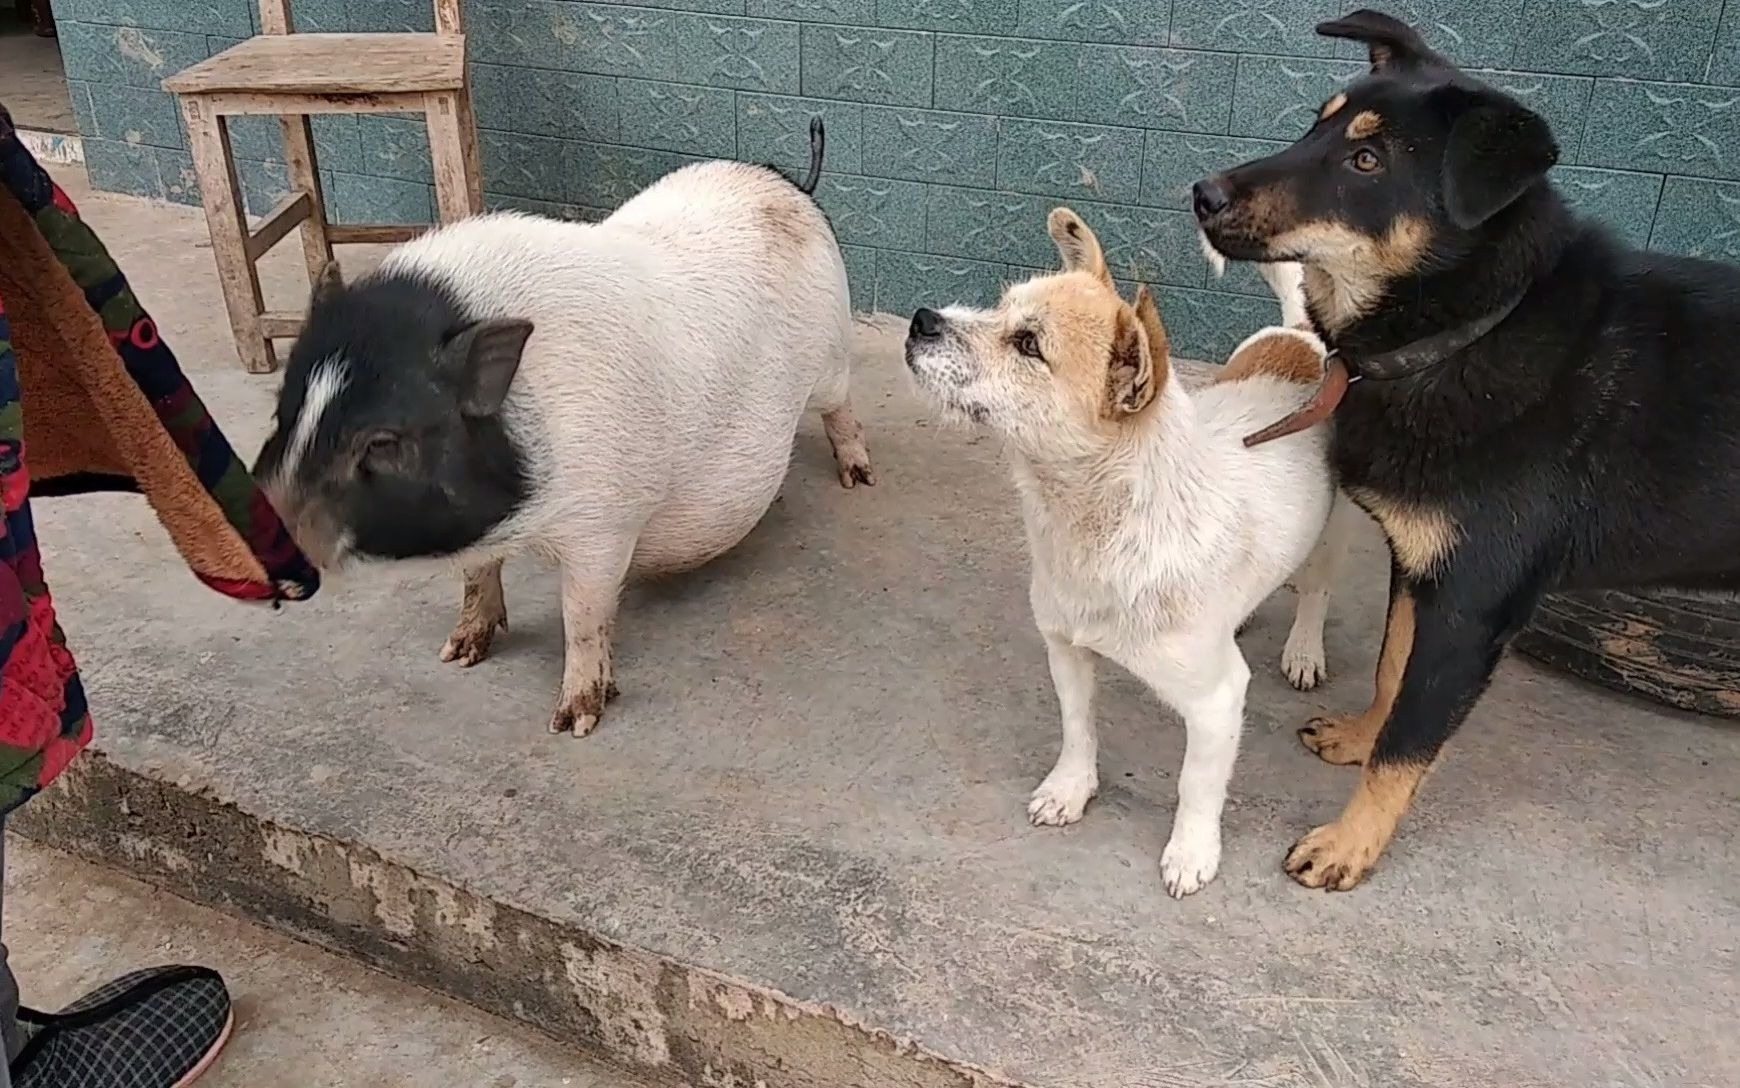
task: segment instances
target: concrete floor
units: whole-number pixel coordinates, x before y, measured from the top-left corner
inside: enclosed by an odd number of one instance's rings
[[[862,329],[858,398],[882,483],[873,490],[839,490],[816,422],[806,421],[784,497],[743,547],[700,573],[631,591],[618,626],[619,701],[595,735],[579,742],[543,732],[562,661],[553,574],[532,561],[507,567],[512,630],[485,665],[463,672],[435,660],[458,600],[457,579],[405,573],[329,585],[315,602],[274,613],[240,608],[194,586],[142,503],[122,496],[42,504],[38,516],[48,575],[93,699],[100,745],[114,765],[306,839],[267,829],[252,858],[194,857],[169,840],[116,846],[165,873],[272,867],[304,873],[324,850],[348,850],[350,880],[373,887],[372,915],[333,900],[324,932],[389,959],[440,919],[491,949],[500,917],[534,918],[750,987],[1031,1084],[1076,1088],[1125,1086],[1690,1088],[1740,1083],[1740,778],[1740,730],[1624,700],[1515,660],[1507,663],[1371,881],[1350,895],[1306,891],[1284,878],[1279,859],[1295,836],[1339,812],[1353,778],[1307,755],[1292,733],[1311,713],[1364,706],[1380,626],[1383,559],[1368,535],[1329,620],[1330,684],[1295,694],[1275,666],[1293,602],[1279,594],[1242,641],[1256,671],[1218,881],[1182,903],[1163,894],[1156,861],[1170,822],[1183,730],[1129,679],[1108,670],[1100,701],[1103,794],[1074,828],[1035,831],[1024,820],[1025,796],[1056,755],[1055,709],[1042,649],[1027,612],[1022,538],[994,442],[933,425],[902,384],[895,326]],[[264,433],[274,383],[236,368],[196,212],[86,195],[81,200],[231,437],[250,454]],[[674,1017],[688,1007],[649,981],[589,974],[568,960],[574,990],[633,984],[659,1018],[606,1045],[653,1068],[682,1058]],[[368,868],[386,859],[439,889],[419,898]],[[488,910],[454,924],[456,895],[474,895]],[[299,290],[280,263],[273,290]]]
[[[24,129],[58,133],[77,133],[77,128],[57,39],[36,37],[27,25],[12,18],[9,0],[0,1],[0,53],[0,102],[10,111],[17,126]]]
[[[14,836],[6,843],[6,942],[26,1003],[54,1010],[128,969],[149,964],[199,963],[223,972],[237,1008],[237,1028],[217,1065],[200,1081],[201,1088],[632,1088],[642,1083],[591,1061],[535,1031],[404,983],[260,927],[166,894],[135,880]]]

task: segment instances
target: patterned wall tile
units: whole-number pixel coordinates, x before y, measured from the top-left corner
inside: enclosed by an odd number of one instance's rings
[[[875,23],[876,0],[748,0],[746,14],[759,17],[805,21],[867,25]]]
[[[1272,154],[1288,146],[1284,142],[1150,130],[1147,134],[1140,201],[1145,204],[1187,211],[1191,206],[1191,189],[1196,181],[1245,162]]]
[[[68,79],[158,89],[164,79],[206,58],[210,54],[206,35],[124,26],[114,26],[64,22],[58,24],[59,43]]]
[[[561,195],[563,202],[601,209],[613,209],[669,173],[698,159],[684,154],[581,142],[563,141],[563,161],[559,161],[560,172],[566,177],[566,185],[545,185],[536,195],[547,199],[553,195]],[[491,186],[509,194],[514,191],[506,186]]]
[[[471,0],[466,4],[468,60],[473,64],[521,65],[542,68],[573,68],[563,62],[555,30],[558,5],[550,0]],[[570,19],[563,24],[564,35],[578,42],[579,28]]]
[[[517,211],[548,218],[580,222],[598,222],[609,214],[603,211],[560,202],[513,196],[485,191],[484,197],[485,208],[489,211]]]
[[[1158,284],[1200,286],[1205,280],[1206,263],[1201,255],[1195,218],[1189,213],[1080,201],[1071,205],[1098,236],[1108,264],[1115,276]]]
[[[1552,179],[1570,206],[1580,213],[1602,221],[1633,245],[1647,246],[1663,186],[1662,176],[1654,174],[1561,166],[1552,171]]]
[[[328,201],[334,221],[343,224],[426,224],[434,222],[433,186],[413,182],[345,173],[333,173]]]
[[[1380,4],[1365,0],[1343,0],[1344,14],[1369,6],[1395,16],[1416,29],[1432,48],[1461,66],[1502,68],[1512,65],[1515,44],[1522,30],[1524,0],[1385,0]],[[1334,56],[1365,61],[1369,53],[1362,44],[1343,41],[1336,44]]]
[[[669,9],[711,14],[740,15],[745,14],[745,0],[601,0],[606,3],[627,2],[640,7]],[[360,0],[366,4],[370,0]],[[748,14],[760,14],[755,11]]]
[[[292,0],[291,11],[293,29],[298,32],[336,33],[353,29],[345,0]],[[259,24],[258,3],[249,3],[244,1],[244,6],[248,7],[252,16],[253,29],[257,32]],[[425,5],[432,14],[433,4]]]
[[[876,0],[875,21],[879,26],[942,31],[962,34],[1007,33],[1017,22],[1017,0]]]
[[[736,152],[736,99],[733,91],[715,88],[624,80],[620,84],[621,139],[631,145],[708,157],[733,157]]]
[[[1170,42],[1174,46],[1225,51],[1308,56],[1330,56],[1335,43],[1314,33],[1316,25],[1341,14],[1341,0],[1202,0],[1174,6]]]
[[[1013,263],[1039,267],[1055,257],[1055,248],[1046,231],[1046,217],[1057,202],[1044,197],[937,186],[930,188],[926,228],[926,247],[930,252],[993,262]]]
[[[130,143],[177,149],[186,147],[179,107],[173,96],[165,92],[103,84],[87,85],[93,134],[100,138]]]
[[[1579,163],[1588,165],[1715,178],[1740,178],[1740,89],[1599,79],[1595,85]]]
[[[1075,199],[1089,198],[1134,202],[1140,194],[1144,134],[1141,130],[1048,121],[1005,119],[996,158],[998,188]]]
[[[1077,63],[1081,48],[1071,44],[999,38],[940,35],[936,38],[935,105],[940,108],[1030,117],[1064,118],[1073,114],[1076,98]]]
[[[1171,11],[1174,6],[1170,0],[1020,0],[1017,32],[1023,35],[1066,41],[1159,45],[1168,44]]]
[[[347,0],[348,13],[347,28],[354,32],[429,32],[434,29],[433,4],[427,0]],[[301,6],[296,0],[292,0],[293,11]]]
[[[1367,66],[1359,62],[1242,55],[1238,60],[1238,70],[1231,112],[1231,132],[1236,135],[1288,141],[1295,141],[1314,123],[1323,104],[1349,82],[1367,72]]]
[[[828,215],[840,243],[878,246],[890,249],[922,249],[925,244],[926,213],[925,188],[922,184],[907,181],[824,174],[816,193],[818,202]]]
[[[563,193],[569,184],[567,160],[572,144],[547,137],[483,130],[480,134],[484,186],[487,190],[511,195],[545,199]]]
[[[931,106],[934,38],[930,33],[813,25],[802,27],[803,94],[878,104]]]
[[[1516,67],[1557,72],[1664,80],[1701,79],[1713,47],[1723,0],[1529,0],[1525,6],[1523,27],[1513,63]]]
[[[68,81],[69,102],[73,110],[77,132],[86,135],[96,135],[96,124],[92,109],[91,98],[92,84],[76,81]]]
[[[1074,119],[1096,123],[1218,133],[1227,130],[1231,101],[1227,91],[1234,78],[1236,61],[1232,54],[1132,47],[1086,46],[1080,53],[1076,76],[1079,93]]]
[[[853,246],[841,246],[841,253],[846,268],[851,296],[851,305],[855,311],[868,311],[874,309],[875,299],[875,278],[877,250],[869,247]]]
[[[87,22],[204,34],[217,34],[240,38],[250,36],[255,30],[253,20],[254,0],[53,0],[57,23]]]
[[[898,253],[883,249],[877,253],[875,305],[878,310],[906,316],[921,307],[936,308],[954,304],[988,306],[994,303],[1001,293],[1005,279],[1004,264],[921,254]]]
[[[259,162],[243,160],[237,162],[237,173],[243,196],[243,203],[248,214],[257,217],[267,214],[280,204],[290,191],[286,166],[281,162]],[[331,211],[331,199],[329,195],[328,206]],[[324,186],[330,192],[331,185]]]
[[[707,16],[684,16],[678,41],[678,55],[682,80],[757,91],[794,94],[800,90],[800,35],[797,23]]]
[[[542,46],[543,62],[531,61],[542,66],[589,73],[656,79],[683,79],[684,68],[681,53],[685,21],[692,17],[681,13],[589,4],[528,4],[533,14],[544,12],[543,39],[532,44]],[[502,59],[508,63],[528,63],[510,53]],[[496,59],[479,55],[478,60]]]
[[[164,148],[154,149],[163,198],[173,203],[196,206],[201,203],[201,190],[191,157],[187,152]]]
[[[792,171],[806,171],[810,160],[809,123],[818,114],[824,121],[824,173],[862,173],[864,132],[862,106],[852,103],[739,92],[736,96],[737,113],[738,157],[746,161],[776,166]]]
[[[362,168],[358,171],[346,170],[337,163],[322,158],[322,165],[335,172],[354,173],[432,185],[434,179],[426,123],[423,118],[386,115],[363,115],[355,118]]]
[[[1217,276],[1212,268],[1207,269],[1204,279],[1205,286],[1210,290],[1249,296],[1269,301],[1275,308],[1268,322],[1279,321],[1280,314],[1273,290],[1261,275],[1256,264],[1248,262],[1229,262],[1223,275]]]
[[[496,65],[472,64],[471,71],[473,99],[479,127],[567,138],[615,142],[619,137],[619,107],[616,79],[611,77]]]
[[[371,171],[365,164],[361,132],[362,116],[326,115],[311,118],[311,126],[315,141],[318,166],[323,171],[340,171],[365,174]],[[415,122],[421,132],[425,126],[419,116]],[[402,127],[403,119],[396,119]],[[423,142],[426,150],[426,132]]]
[[[1651,249],[1696,257],[1740,262],[1740,184],[1670,176],[1666,180],[1650,241]]]
[[[1549,124],[1560,146],[1561,160],[1567,162],[1577,161],[1594,81],[1588,77],[1559,76],[1528,72],[1476,69],[1472,74],[1511,95],[1542,116]]]
[[[1161,289],[1157,301],[1175,356],[1221,364],[1247,336],[1274,321],[1278,313],[1274,300],[1218,291],[1167,287]]]
[[[1707,81],[1714,84],[1730,86],[1740,85],[1740,4],[1725,6],[1707,71]]]
[[[934,180],[969,186],[994,187],[998,177],[998,119],[986,115],[868,106],[864,108],[864,155],[867,174],[924,181]]]
[[[85,138],[83,144],[86,165],[91,184],[98,189],[141,197],[160,198],[162,194],[156,149],[148,146],[97,138]]]

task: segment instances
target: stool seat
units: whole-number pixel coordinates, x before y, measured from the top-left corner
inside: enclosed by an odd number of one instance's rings
[[[463,36],[414,33],[327,34],[321,33],[258,35],[164,80],[164,89],[177,95],[243,92],[263,94],[402,94],[460,90],[465,85],[465,40]]]

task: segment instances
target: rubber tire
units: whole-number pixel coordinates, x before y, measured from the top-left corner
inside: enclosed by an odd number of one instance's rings
[[[1602,591],[1547,596],[1515,644],[1517,650],[1547,665],[1613,689],[1636,694],[1679,709],[1740,720],[1740,600],[1702,597],[1668,591],[1640,593]]]

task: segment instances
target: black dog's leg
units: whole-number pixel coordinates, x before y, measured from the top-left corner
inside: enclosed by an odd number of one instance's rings
[[[1339,820],[1311,831],[1292,847],[1284,864],[1288,873],[1305,886],[1348,891],[1364,878],[1394,835],[1421,782],[1488,683],[1508,641],[1524,623],[1539,596],[1538,582],[1512,587],[1495,586],[1491,570],[1448,575],[1432,583],[1405,582],[1395,596],[1386,643],[1407,632],[1412,636],[1395,701],[1373,743],[1354,794]],[[1397,624],[1398,610],[1409,622]]]
[[[1404,574],[1392,557],[1388,610],[1384,636],[1375,675],[1373,699],[1367,709],[1358,715],[1313,718],[1297,732],[1303,744],[1326,762],[1341,765],[1362,765],[1369,756],[1379,731],[1389,716],[1396,701],[1411,648],[1414,632],[1413,600]]]

